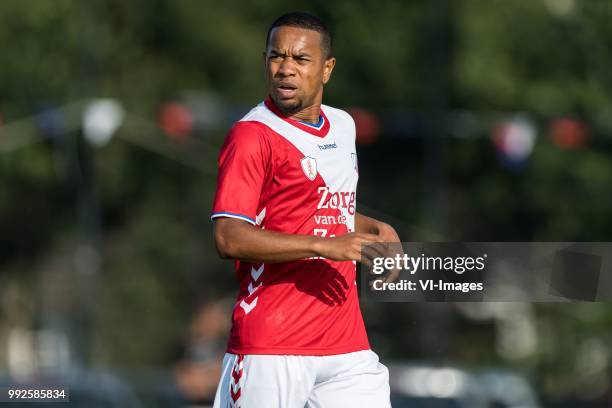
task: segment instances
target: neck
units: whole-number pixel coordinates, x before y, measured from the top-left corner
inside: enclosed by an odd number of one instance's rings
[[[285,110],[270,97],[273,103],[277,108],[285,117],[296,120],[316,124],[318,124],[321,110],[322,97],[323,93],[321,89],[313,99],[315,100],[308,106],[302,107],[298,107],[293,110]]]
[[[292,119],[310,123],[315,124],[319,122],[320,112],[320,103],[315,105],[304,108],[297,112],[292,113],[288,113],[287,116]]]

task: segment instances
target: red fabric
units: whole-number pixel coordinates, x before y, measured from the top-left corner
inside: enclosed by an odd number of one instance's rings
[[[263,354],[330,355],[370,349],[360,310],[355,279],[356,267],[352,261],[338,262],[325,259],[304,259],[297,261],[263,265],[240,262],[236,263],[240,288],[233,314],[233,323],[227,351],[234,354]],[[255,121],[237,122],[230,132],[220,154],[218,185],[213,207],[213,217],[226,213],[241,214],[254,220],[265,210],[263,221],[259,227],[283,233],[334,236],[349,233],[346,223],[320,224],[323,218],[337,220],[355,214],[355,196],[356,174],[350,174],[352,191],[331,191],[319,172],[313,180],[308,179],[301,164],[306,155],[285,138],[263,123]],[[340,174],[354,170],[347,152],[346,166],[339,170],[334,167],[326,170],[328,174]],[[319,154],[338,154],[339,149],[329,149]],[[300,132],[300,137],[313,137]]]

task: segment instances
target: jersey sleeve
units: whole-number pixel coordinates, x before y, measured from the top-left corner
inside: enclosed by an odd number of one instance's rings
[[[271,164],[271,150],[265,139],[264,134],[260,124],[256,122],[238,122],[231,129],[220,151],[218,163],[219,169],[216,189],[211,218],[226,217],[241,219],[255,225],[256,213],[266,176]]]

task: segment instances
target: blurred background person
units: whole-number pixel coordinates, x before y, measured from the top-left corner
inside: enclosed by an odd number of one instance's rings
[[[195,313],[189,325],[181,357],[174,367],[174,374],[179,390],[190,403],[205,406],[212,406],[216,389],[221,372],[221,358],[225,352],[228,332],[230,324],[229,315],[232,303],[230,299],[222,299],[216,301],[212,300],[203,302],[196,308]]]

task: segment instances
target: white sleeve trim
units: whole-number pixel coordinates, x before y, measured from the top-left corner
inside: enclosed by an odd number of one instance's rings
[[[223,217],[239,219],[251,223],[252,225],[256,225],[255,220],[251,219],[251,218],[244,215],[235,213],[227,212],[216,212],[218,213],[213,213],[211,216],[211,220],[217,218]]]

